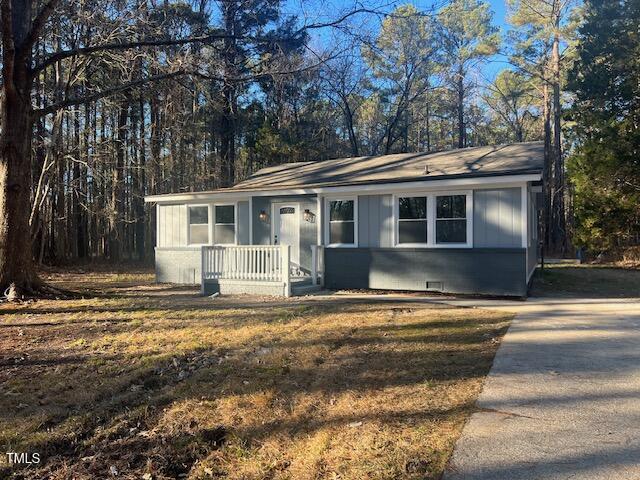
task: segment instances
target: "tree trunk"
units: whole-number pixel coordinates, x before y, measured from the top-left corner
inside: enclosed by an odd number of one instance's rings
[[[109,221],[109,232],[108,241],[109,257],[112,261],[116,262],[120,261],[122,254],[122,248],[123,232],[121,219],[123,211],[124,205],[122,201],[123,181],[123,175],[125,158],[126,140],[126,130],[128,114],[128,98],[119,106],[117,125],[116,158],[116,164],[112,173],[112,181],[108,223]]]
[[[146,147],[145,138],[146,134],[145,129],[145,103],[142,94],[139,99],[139,158],[137,168],[134,196],[135,208],[134,206],[135,222],[135,243],[138,260],[144,260],[146,256],[146,250],[145,246],[146,242],[146,222],[144,200],[146,180]]]
[[[464,148],[466,145],[466,128],[464,120],[464,73],[461,67],[457,75],[457,106],[458,128],[458,148]]]
[[[544,205],[543,236],[545,248],[550,248],[551,241],[551,237],[550,233],[551,229],[551,219],[552,181],[551,146],[551,127],[549,97],[549,87],[545,80],[543,87],[543,105],[542,105],[544,129],[544,157],[543,180],[545,200]]]
[[[560,40],[557,33],[554,38],[551,61],[552,61],[553,83],[553,170],[554,176],[553,180],[552,221],[552,241],[554,250],[559,253],[564,255],[566,247],[566,229],[564,199],[565,192],[564,171],[564,164],[562,155],[561,134],[561,117],[562,113],[560,83],[560,59],[559,46]]]
[[[429,100],[427,97],[426,110],[426,133],[425,131],[426,137],[426,151],[429,152],[431,151],[431,142],[430,121],[430,107]]]
[[[351,151],[352,157],[359,157],[359,149],[358,140],[355,132],[354,125],[354,118],[353,113],[348,102],[348,98],[343,97],[342,102],[344,106],[343,109],[349,139],[351,147]]]
[[[235,178],[235,144],[237,103],[236,86],[232,83],[236,73],[237,46],[234,38],[230,37],[224,39],[224,50],[223,55],[225,83],[222,89],[223,107],[221,122],[221,155],[222,159],[221,186],[226,187],[233,185]],[[225,33],[232,35],[236,35],[236,14],[237,6],[235,1],[223,2],[223,17]]]
[[[2,102],[0,108],[1,122],[0,145],[0,295],[13,284],[16,294],[29,291],[40,285],[32,258],[31,238],[29,222],[30,202],[30,182],[32,124],[31,117],[31,80],[28,74],[30,55],[25,55],[20,62],[16,53],[28,34],[31,16],[31,3],[23,0],[11,0],[11,19],[2,18],[3,26],[10,22],[12,29],[12,42],[2,42],[3,66]],[[8,10],[3,9],[3,15]]]

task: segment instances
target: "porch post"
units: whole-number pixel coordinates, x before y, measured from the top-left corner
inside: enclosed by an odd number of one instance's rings
[[[312,283],[313,285],[317,285],[318,281],[317,277],[318,271],[317,267],[318,253],[318,246],[316,245],[311,245],[311,269]]]
[[[290,245],[281,245],[282,250],[281,254],[282,258],[282,266],[281,264],[282,272],[282,280],[284,283],[284,293],[286,297],[291,297],[290,268]]]
[[[200,292],[201,290],[201,295],[204,296],[205,294],[205,277],[206,265],[206,261],[205,257],[206,253],[205,249],[208,247],[202,245],[201,250],[201,287]]]

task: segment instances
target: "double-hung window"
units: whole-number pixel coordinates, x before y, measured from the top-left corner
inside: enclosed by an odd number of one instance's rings
[[[236,244],[236,230],[235,205],[231,204],[229,205],[216,205],[214,215],[214,236],[216,244]]]
[[[437,244],[467,244],[467,195],[443,195],[441,196],[436,196],[436,216],[435,223]]]
[[[428,240],[428,229],[427,208],[428,200],[426,196],[421,196],[417,197],[398,197],[398,244],[405,245],[413,244],[418,245],[427,244]]]
[[[394,244],[399,247],[429,248],[466,247],[472,247],[472,192],[449,192],[417,193],[412,195],[398,194],[394,196],[395,237]]]
[[[355,199],[337,199],[328,201],[329,220],[328,237],[328,243],[331,245],[347,245],[351,246],[356,244],[356,206]]]
[[[209,206],[188,206],[189,232],[189,244],[209,244]]]

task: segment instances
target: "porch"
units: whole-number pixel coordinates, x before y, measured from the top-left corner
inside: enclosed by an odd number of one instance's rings
[[[223,294],[246,294],[284,296],[304,295],[320,290],[324,284],[324,250],[322,246],[311,245],[311,268],[308,273],[292,260],[290,245],[207,245],[201,247],[201,291],[202,295]]]

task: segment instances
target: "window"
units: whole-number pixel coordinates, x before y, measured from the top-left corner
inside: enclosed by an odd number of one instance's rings
[[[440,244],[445,243],[467,243],[467,237],[466,199],[466,195],[446,195],[446,196],[436,196],[436,243]]]
[[[214,232],[215,244],[236,244],[235,205],[216,205],[215,208]]]
[[[354,245],[356,233],[355,230],[355,199],[347,199],[345,200],[331,200],[329,203],[329,244],[346,245]]]
[[[209,244],[209,206],[188,206],[189,228],[189,244]]]
[[[427,197],[399,197],[398,202],[398,244],[426,244],[428,240],[427,237]]]

